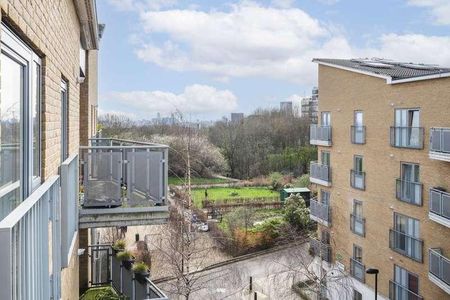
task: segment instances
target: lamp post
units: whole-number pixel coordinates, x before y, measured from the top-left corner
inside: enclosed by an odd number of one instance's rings
[[[367,274],[375,275],[375,300],[377,300],[377,278],[379,271],[378,269],[372,268],[368,268],[366,271]]]

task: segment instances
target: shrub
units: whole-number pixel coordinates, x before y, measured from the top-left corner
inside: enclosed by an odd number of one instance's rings
[[[308,187],[310,183],[309,176],[308,174],[304,174],[298,178],[294,180],[294,186],[297,187]]]
[[[137,262],[133,264],[132,270],[137,273],[144,273],[148,271],[149,267],[143,262]]]
[[[131,252],[127,251],[120,251],[122,252],[118,252],[116,256],[119,260],[123,261],[132,259],[132,255]]]
[[[126,244],[125,240],[120,239],[118,240],[113,244],[113,248],[117,250],[124,250],[126,248]]]
[[[309,210],[306,206],[304,199],[298,194],[293,194],[286,199],[285,207],[284,209],[285,217],[286,221],[290,223],[291,225],[300,229],[303,229],[308,227],[310,223]]]
[[[277,172],[274,172],[269,175],[270,181],[270,188],[273,190],[279,190],[282,186],[283,175],[281,173]]]

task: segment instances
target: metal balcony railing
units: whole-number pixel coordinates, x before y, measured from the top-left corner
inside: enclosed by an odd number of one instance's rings
[[[324,126],[315,124],[311,124],[310,127],[310,144],[317,145],[327,146],[331,145],[332,139],[332,127],[330,126]]]
[[[445,285],[448,291],[450,291],[450,259],[442,255],[441,249],[429,249],[429,273],[433,275],[437,279],[439,280],[441,284]]]
[[[351,142],[354,144],[365,144],[366,142],[366,126],[351,126]]]
[[[318,202],[316,198],[312,198],[314,199],[310,199],[310,218],[316,221],[320,221],[324,222],[327,226],[332,223],[331,222],[331,213],[330,206],[327,205],[322,203]]]
[[[365,190],[365,172],[353,170],[354,169],[350,170],[350,186],[356,189]]]
[[[392,300],[423,300],[423,297],[417,294],[405,287],[400,284],[390,280],[389,283],[389,299]]]
[[[445,192],[440,190],[431,188],[430,191],[429,209],[430,213],[434,214],[440,217],[445,218],[450,224],[450,193]]]
[[[365,237],[365,218],[359,216],[353,215],[355,214],[350,214],[350,228],[352,232],[363,237]]]
[[[90,140],[90,146],[80,148],[82,186],[84,194],[82,201],[83,207],[115,207],[119,206],[130,207],[137,207],[157,205],[164,205],[167,198],[167,171],[168,147],[164,145],[136,142],[124,140],[98,138]]]
[[[431,128],[430,131],[430,151],[450,155],[450,128]]]
[[[396,147],[402,148],[423,149],[424,145],[424,127],[390,127],[390,138],[391,146]]]
[[[350,274],[356,279],[362,282],[363,283],[365,283],[365,265],[363,264],[359,261],[355,259],[351,258],[350,259]]]
[[[328,183],[331,183],[331,167],[327,165],[321,164],[316,161],[310,163],[310,176],[312,180],[314,183],[314,179]]]
[[[61,207],[60,182],[59,176],[54,176],[49,178],[0,222],[0,251],[1,255],[0,264],[0,299],[61,299],[61,253],[60,249],[61,243],[61,220],[60,211]]]
[[[323,243],[317,239],[311,238],[310,241],[310,251],[316,256],[321,257],[321,259],[327,262],[331,262],[331,246],[328,244]]]
[[[417,238],[409,235],[405,233],[392,229],[390,229],[390,248],[398,253],[399,253],[414,260],[419,262],[423,262],[423,240]]]
[[[420,206],[422,205],[422,191],[423,185],[420,183],[408,181],[400,179],[396,179],[396,198],[401,201]]]

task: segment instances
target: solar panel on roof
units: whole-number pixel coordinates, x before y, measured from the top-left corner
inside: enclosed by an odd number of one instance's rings
[[[367,66],[378,68],[392,68],[392,65],[379,62],[369,61],[371,62],[366,62],[360,63],[362,64],[360,65]]]
[[[414,69],[423,70],[430,70],[439,69],[439,66],[435,65],[422,64],[404,63],[405,64],[401,64],[401,66]]]

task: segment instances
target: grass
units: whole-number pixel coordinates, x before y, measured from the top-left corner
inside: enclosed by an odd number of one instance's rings
[[[226,179],[220,178],[210,178],[192,177],[191,180],[191,184],[195,185],[204,184],[216,184],[227,183],[231,181]],[[169,177],[168,179],[168,183],[172,185],[184,185],[185,183],[185,179],[183,178],[173,177]]]
[[[208,200],[212,201],[223,200],[243,199],[262,198],[269,198],[278,197],[279,193],[271,190],[265,187],[213,187],[207,189],[208,195]],[[192,189],[192,195],[194,204],[198,207],[200,207],[202,202],[205,198],[205,189]]]

